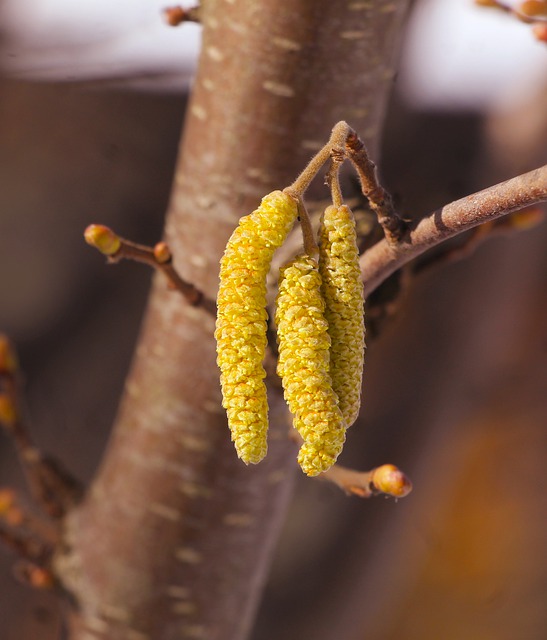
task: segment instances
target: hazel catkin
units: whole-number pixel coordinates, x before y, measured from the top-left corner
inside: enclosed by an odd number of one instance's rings
[[[217,303],[218,309],[215,336],[217,343],[217,362],[221,372],[221,383],[224,407],[227,411],[228,423],[238,456],[246,463],[257,463],[265,456],[267,449],[268,410],[263,363],[267,342],[266,279],[275,250],[283,243],[297,216],[297,202],[283,191],[274,191],[263,198],[259,207],[251,214],[242,218],[228,242],[220,264],[220,281]]]
[[[320,249],[319,266],[322,282],[322,292],[326,307],[325,311],[331,343],[329,372],[332,379],[333,388],[339,400],[340,409],[347,425],[353,424],[358,416],[360,405],[365,344],[363,284],[359,264],[359,255],[356,240],[355,222],[349,208],[345,205],[327,207],[322,218],[320,233]]]
[[[275,316],[279,349],[278,373],[282,379],[285,399],[294,418],[294,425],[304,441],[298,456],[299,463],[306,475],[313,476],[325,471],[333,465],[342,449],[345,439],[345,425],[329,374],[329,350],[331,341],[328,334],[328,325],[324,316],[325,306],[321,292],[321,279],[316,261],[306,255],[300,255],[281,269],[279,291]]]

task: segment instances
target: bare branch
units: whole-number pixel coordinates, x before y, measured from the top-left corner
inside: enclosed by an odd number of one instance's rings
[[[387,242],[394,243],[402,239],[407,229],[406,223],[394,209],[391,196],[381,185],[378,178],[375,164],[370,158],[364,144],[355,132],[351,131],[346,140],[345,148],[349,158],[357,171],[363,194],[367,199],[372,210],[377,214],[379,224],[383,228]]]
[[[140,262],[162,272],[167,279],[170,287],[180,292],[192,306],[201,306],[212,315],[216,315],[216,307],[214,302],[205,298],[202,292],[191,283],[181,277],[172,264],[172,254],[166,242],[159,242],[153,247],[138,244],[121,237],[104,225],[92,224],[87,227],[84,233],[84,238],[89,245],[94,247],[107,257],[109,263],[113,264],[125,259]]]
[[[81,495],[82,489],[78,481],[57,461],[43,454],[35,445],[23,419],[19,400],[20,396],[17,359],[13,348],[6,336],[0,334],[0,426],[13,440],[31,492],[38,505],[49,515],[54,518],[61,518],[71,506],[75,504]]]
[[[365,252],[361,258],[361,265],[366,295],[370,294],[390,275],[405,264],[430,248],[465,231],[523,208],[547,200],[547,165],[458,200],[435,211],[428,216],[409,226],[408,238],[396,245],[384,239]]]

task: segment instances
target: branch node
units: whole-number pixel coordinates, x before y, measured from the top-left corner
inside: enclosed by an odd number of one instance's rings
[[[211,304],[205,304],[204,294],[196,287],[182,278],[172,264],[172,253],[166,242],[160,241],[153,247],[138,244],[120,237],[107,227],[103,225],[92,224],[87,227],[84,233],[86,242],[97,249],[107,257],[109,263],[114,264],[124,259],[128,259],[146,264],[151,267],[162,272],[168,280],[168,285],[171,289],[179,291],[193,307],[203,305],[208,312],[211,308]]]

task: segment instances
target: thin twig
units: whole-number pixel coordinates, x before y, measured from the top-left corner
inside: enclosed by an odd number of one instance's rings
[[[7,528],[3,523],[0,523],[0,542],[14,551],[19,556],[40,564],[45,564],[51,556],[52,552],[52,548],[41,541],[29,535],[24,531]]]
[[[532,32],[536,40],[547,43],[547,3],[543,0],[530,0],[522,2],[514,7],[504,2],[497,0],[475,0],[475,4],[479,6],[496,9],[508,14],[522,22],[533,25]]]
[[[216,308],[214,302],[206,299],[202,291],[181,277],[172,264],[172,254],[166,242],[159,242],[153,247],[138,244],[123,238],[119,236],[108,227],[102,225],[92,224],[87,227],[84,234],[86,242],[97,249],[107,257],[109,263],[113,264],[125,259],[141,262],[163,273],[167,279],[170,287],[180,292],[192,306],[200,306],[210,313],[216,314]]]
[[[482,224],[472,229],[463,244],[455,247],[450,247],[428,259],[419,262],[411,268],[413,275],[443,264],[458,261],[469,257],[486,241],[493,237],[512,234],[522,230],[527,230],[541,223],[546,218],[538,206],[523,209],[493,221]]]
[[[16,364],[17,360],[14,354],[14,350],[6,336],[0,335],[0,425],[13,440],[31,492],[37,503],[47,514],[54,518],[61,518],[80,498],[82,491],[81,485],[59,462],[42,454],[35,445],[23,420],[20,405],[19,372]]]
[[[392,244],[386,239],[380,241],[363,254],[360,261],[366,295],[370,294],[390,275],[405,264],[430,248],[473,227],[498,218],[528,206],[547,200],[547,165],[539,168],[451,203],[435,211],[428,216],[412,224],[409,228],[405,243]]]
[[[364,144],[353,130],[348,136],[345,147],[349,159],[357,171],[363,195],[367,198],[371,209],[376,213],[379,223],[383,229],[388,242],[395,243],[401,240],[405,234],[407,227],[406,223],[397,213],[394,208],[391,196],[381,185],[378,179],[375,163],[370,160]]]

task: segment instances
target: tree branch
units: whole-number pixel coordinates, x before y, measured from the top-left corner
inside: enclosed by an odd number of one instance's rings
[[[453,202],[433,212],[428,216],[410,225],[408,234],[404,240],[396,245],[384,239],[365,252],[361,258],[361,265],[366,295],[370,294],[390,275],[405,264],[430,248],[446,240],[481,224],[498,218],[530,205],[547,200],[547,165],[544,166]]]

